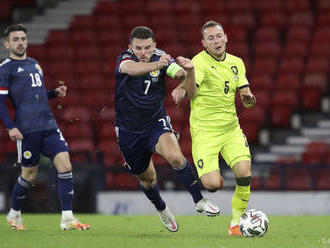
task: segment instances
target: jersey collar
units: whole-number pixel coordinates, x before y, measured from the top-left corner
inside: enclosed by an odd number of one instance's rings
[[[221,60],[218,59],[214,57],[209,53],[208,52],[205,48],[205,52],[211,57],[215,60],[219,62],[221,62],[225,61],[226,57],[226,53],[227,54],[225,51],[225,55],[223,59]]]

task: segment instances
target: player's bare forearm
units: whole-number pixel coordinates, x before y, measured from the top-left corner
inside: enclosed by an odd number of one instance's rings
[[[197,90],[195,76],[194,68],[187,70],[186,78],[185,79],[183,83],[183,87],[186,91],[186,97],[189,99],[191,99],[195,97]]]
[[[249,87],[247,87],[240,90],[240,94],[241,100],[245,108],[252,108],[256,103],[256,99],[254,95],[251,92]]]
[[[172,96],[174,101],[176,105],[179,105],[183,99],[184,99],[186,95],[186,91],[183,87],[183,83],[180,83],[172,92]]]
[[[185,76],[183,81],[182,86],[186,91],[186,96],[189,98],[187,99],[192,99],[196,94],[197,90],[195,76],[194,66],[190,60],[190,59],[183,57],[181,57],[181,56],[177,58],[177,62],[184,70],[185,68]]]
[[[169,65],[171,58],[169,55],[165,54],[161,56],[159,61],[151,62],[142,62],[128,61],[121,66],[120,68],[120,72],[127,74],[131,76],[141,76],[153,71],[161,69]]]

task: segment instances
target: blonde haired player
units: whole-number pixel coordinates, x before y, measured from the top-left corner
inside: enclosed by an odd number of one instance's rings
[[[192,151],[193,157],[199,176],[204,187],[210,192],[214,192],[222,188],[223,182],[218,163],[219,152],[235,174],[237,184],[232,199],[232,217],[229,226],[229,235],[241,236],[242,234],[239,228],[239,219],[246,209],[250,195],[251,167],[251,156],[247,140],[240,127],[236,113],[235,102],[235,94],[238,89],[242,101],[245,107],[254,107],[256,100],[250,90],[243,61],[239,58],[226,52],[227,37],[221,24],[214,21],[209,21],[202,26],[202,43],[205,50],[199,53],[192,59],[195,69],[195,74],[197,87],[195,96],[191,100],[190,128],[192,141]],[[187,92],[179,85],[172,93],[175,102],[179,103]]]

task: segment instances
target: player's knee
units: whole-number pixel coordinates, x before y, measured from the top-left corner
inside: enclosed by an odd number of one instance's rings
[[[176,168],[183,167],[181,166],[185,163],[185,159],[184,157],[181,153],[177,152],[177,153],[170,154],[167,158],[168,162],[172,165],[172,167]]]
[[[72,171],[72,166],[70,162],[66,162],[68,163],[63,163],[56,166],[57,168],[58,173],[63,173]]]
[[[223,187],[223,179],[220,175],[218,178],[214,178],[210,180],[204,181],[202,181],[202,183],[205,189],[209,191],[210,192],[214,192],[218,190],[221,190]]]
[[[36,178],[37,174],[37,171],[24,171],[26,172],[22,173],[22,178],[27,181],[31,183],[33,183]]]
[[[143,187],[147,189],[151,189],[155,186],[156,182],[156,177],[150,177],[148,178],[144,178],[142,181],[140,178],[140,183]]]

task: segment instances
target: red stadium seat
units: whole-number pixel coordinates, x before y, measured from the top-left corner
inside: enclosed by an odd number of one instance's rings
[[[286,44],[285,48],[285,52],[284,52],[286,56],[297,56],[301,58],[303,58],[307,55],[309,51],[308,46],[309,48],[308,43],[304,42],[306,41],[298,42],[295,40],[293,41],[288,41]]]
[[[296,90],[295,89],[291,90],[290,90],[287,88],[283,89],[280,89],[273,92],[272,105],[277,107],[279,106],[288,108],[292,110],[296,109],[299,105],[299,101]]]
[[[313,175],[315,175],[314,180],[315,178],[315,189],[318,190],[330,190],[330,179],[329,181],[330,175],[330,169],[322,169],[318,171]]]
[[[252,76],[249,81],[250,81],[250,86],[254,93],[255,90],[263,90],[267,91],[271,89],[273,82],[273,78],[268,74],[256,74]]]
[[[114,185],[115,189],[120,190],[137,190],[140,188],[140,184],[136,177],[134,175],[127,173],[117,173],[119,174],[115,174],[115,181]]]
[[[290,126],[291,116],[293,111],[285,106],[272,106],[270,110],[271,122],[272,126],[276,127],[287,128]]]
[[[51,60],[61,60],[59,61],[68,60],[73,60],[74,58],[74,47],[71,45],[54,45],[56,44],[52,45],[48,48],[48,59]]]
[[[242,123],[248,122],[252,123],[256,126],[261,126],[265,123],[266,119],[265,120],[266,116],[264,106],[258,104],[252,108],[244,109],[239,118]]]
[[[95,91],[104,90],[109,88],[107,85],[107,79],[100,75],[87,75],[78,79],[79,83],[79,87],[83,93],[91,91]]]
[[[249,53],[249,48],[247,43],[243,41],[239,41],[235,42],[236,41],[232,41],[228,44],[227,48],[228,52],[237,56],[242,57],[247,57]]]
[[[254,90],[252,87],[252,91],[257,100],[257,104],[262,106],[266,109],[270,106],[271,100],[271,90],[264,90],[260,89]]]
[[[103,125],[98,125],[96,129],[97,133],[97,136],[98,140],[114,140],[114,142],[117,138],[114,127],[112,125],[108,124],[101,124]]]
[[[308,28],[304,26],[296,25],[298,26],[291,26],[288,28],[287,35],[287,40],[289,41],[296,40],[308,42],[311,38],[311,29]]]
[[[146,4],[146,9],[147,13],[148,13],[152,15],[156,15],[166,13],[171,13],[172,11],[172,5],[169,1],[163,0],[160,0],[156,1],[148,1]]]
[[[324,163],[326,159],[327,154],[330,152],[330,147],[328,143],[324,142],[312,142],[306,145],[302,160],[303,163],[311,164],[320,163]]]
[[[280,35],[279,34],[279,30],[275,28],[269,27],[264,27],[262,26],[257,29],[255,36],[255,41],[260,42],[270,41],[274,42],[278,42],[279,40]]]
[[[322,93],[326,93],[328,89],[327,75],[324,73],[308,73],[304,75],[303,84],[303,85],[308,87],[311,86],[319,89]]]
[[[312,188],[312,178],[310,174],[310,171],[305,169],[288,169],[286,172],[285,189],[288,190],[311,190]]]
[[[323,11],[318,14],[316,22],[316,26],[324,26],[326,27],[330,25],[330,9],[327,11]]]
[[[328,0],[318,0],[317,3],[317,8],[320,10],[325,10],[329,11],[330,9],[330,4]]]
[[[256,56],[273,57],[274,58],[281,56],[282,53],[282,49],[278,41],[265,41],[263,42],[259,42],[255,44],[255,52]]]
[[[300,25],[306,27],[312,27],[314,23],[314,17],[312,12],[310,11],[307,11],[303,12],[295,12],[290,15],[289,20],[289,25]]]
[[[83,75],[100,75],[101,73],[101,64],[99,60],[97,59],[91,60],[93,59],[88,59],[90,60],[81,60],[77,61],[77,62],[74,69],[75,69],[75,73],[80,76]]]
[[[96,91],[86,92],[85,95],[86,100],[85,101],[86,106],[87,106],[90,108],[92,112],[96,113],[100,113],[102,112],[105,106],[109,106],[110,104],[110,94],[107,92],[103,90],[99,90],[101,91]]]
[[[93,29],[95,28],[94,17],[89,15],[76,15],[71,23],[71,26],[73,30],[86,30]]]
[[[48,36],[47,39],[47,44],[55,45],[66,44],[68,44],[67,45],[71,43],[71,38],[72,36],[70,31],[66,30],[54,30],[50,31]]]
[[[330,64],[328,58],[324,56],[316,56],[314,57],[310,57],[307,63],[305,70],[310,73],[328,73]]]
[[[268,12],[263,12],[262,16],[261,17],[261,22],[262,26],[268,26],[274,28],[282,28],[286,26],[287,24],[287,16],[284,12],[280,11],[277,11],[270,8]],[[271,5],[269,1],[267,2],[260,0],[262,1],[267,5],[270,7]],[[276,1],[272,1],[272,3],[274,2],[278,2]]]
[[[281,175],[280,171],[276,170],[270,170],[269,175],[265,183],[265,188],[268,190],[280,190],[282,185],[281,184]]]
[[[54,77],[61,78],[62,75],[66,75],[74,73],[73,72],[72,61],[70,60],[65,60],[59,61],[61,60],[58,60],[48,63],[47,68],[48,73],[52,76]]]
[[[262,13],[272,11],[277,11],[281,12],[283,11],[285,6],[284,5],[284,1],[268,1],[266,2],[262,0],[255,0],[253,1],[255,9]]]
[[[110,33],[109,30],[103,30],[99,32],[97,37],[95,38],[98,40],[98,44],[102,45],[103,47],[103,44],[108,45],[106,44],[121,43],[126,43],[126,40],[120,29],[112,29],[112,30]]]
[[[116,30],[120,28],[121,26],[121,20],[119,16],[115,15],[110,15],[106,14],[108,15],[97,15],[95,18],[95,24],[96,28],[100,30],[110,32],[108,33],[113,33],[114,31],[112,30]],[[96,34],[95,38],[97,36]]]
[[[76,60],[82,60],[99,59],[100,57],[100,55],[98,46],[94,45],[77,45],[76,47],[75,45],[74,51]]]
[[[85,30],[81,31],[79,30],[77,31],[73,31],[72,34],[72,42],[76,45],[80,45],[87,44],[85,45],[95,44],[96,42],[96,35],[93,31],[89,30]]]
[[[283,59],[280,65],[279,69],[280,73],[293,73],[297,74],[302,73],[302,72],[304,68],[304,63],[303,59],[295,56],[289,57],[283,57]]]
[[[261,57],[256,59],[254,64],[253,67],[253,73],[255,74],[262,73],[266,73],[270,75],[273,75],[277,70],[277,65],[276,61],[272,58],[265,58]]]
[[[311,6],[310,5],[310,1],[306,0],[287,0],[289,1],[285,1],[285,5],[286,9],[288,12],[305,11],[309,11]]]
[[[40,60],[44,60],[48,58],[47,54],[47,50],[45,46],[41,45],[29,45],[27,52],[29,57],[31,57],[37,59],[38,61]]]
[[[320,110],[321,102],[321,92],[319,88],[315,86],[309,86],[303,85],[301,91],[300,95],[301,101],[301,107],[306,110],[311,110],[318,111]]]
[[[322,56],[327,55],[325,56],[330,56],[330,48],[328,44],[329,43],[318,43],[314,42],[312,45],[311,52],[311,56]]]
[[[255,16],[251,13],[250,12],[246,12],[238,13],[234,12],[233,16],[231,18],[231,24],[236,27],[244,27],[248,29],[252,29],[256,24]]]
[[[89,122],[91,117],[89,110],[83,107],[70,107],[70,106],[64,110],[62,117],[63,121],[65,121],[69,123],[82,122]]]
[[[241,127],[243,131],[246,136],[248,141],[250,144],[254,144],[258,143],[258,135],[260,128],[260,126],[259,126],[254,123],[249,121],[250,122],[241,121]]]
[[[94,10],[94,13],[97,15],[113,15],[118,13],[120,9],[120,5],[119,5],[121,1],[111,1],[101,0],[103,1],[98,1],[98,3]]]
[[[92,140],[93,138],[93,134],[92,129],[90,125],[86,123],[71,123],[73,124],[68,124],[64,126],[61,129],[63,134],[66,139],[71,140],[85,139]]]
[[[278,79],[277,79],[275,84],[274,87],[277,90],[289,90],[298,91],[300,86],[300,78],[299,74],[295,74],[291,73],[287,72],[289,73],[284,73],[279,75]]]

